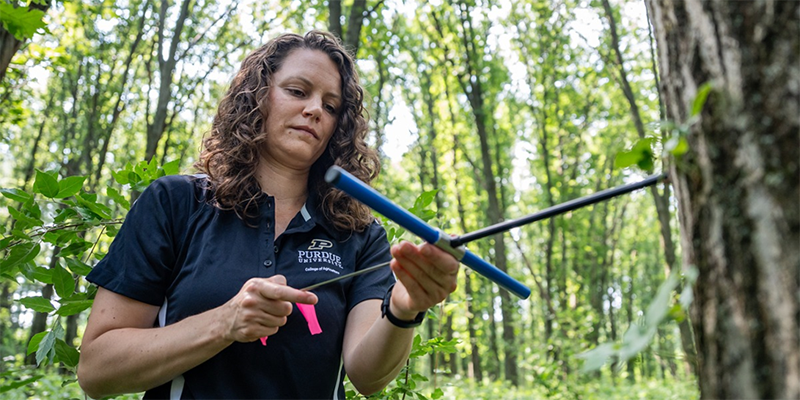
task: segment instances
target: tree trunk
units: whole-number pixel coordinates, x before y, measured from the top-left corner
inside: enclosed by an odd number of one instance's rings
[[[472,374],[476,382],[481,383],[483,378],[481,363],[481,359],[478,345],[477,332],[473,321],[480,320],[474,305],[474,296],[471,283],[471,271],[464,268],[465,283],[464,285],[465,289],[467,312],[467,324],[471,353]],[[468,232],[466,224],[466,217],[460,190],[456,192],[458,214],[462,232]],[[457,172],[458,152],[458,135],[453,133],[453,170]],[[458,179],[459,173],[453,175],[454,187],[459,188]],[[452,110],[449,116],[453,117]],[[455,126],[455,121],[453,121],[453,126]],[[456,132],[455,128],[452,132]]]
[[[483,165],[481,171],[488,200],[488,223],[495,224],[503,221],[503,211],[498,199],[498,193],[490,150],[487,125],[488,115],[485,109],[482,83],[477,68],[479,62],[475,48],[474,38],[468,6],[462,4],[459,14],[464,35],[462,37],[466,50],[466,65],[469,70],[470,81],[463,83],[469,86],[470,90],[465,90],[471,106],[477,133],[480,141],[481,158]],[[512,310],[512,301],[508,291],[501,289],[499,293],[501,300],[500,306],[503,320],[504,363],[505,377],[515,387],[518,383],[514,326],[514,314]],[[507,272],[506,253],[506,247],[502,234],[493,235],[494,258],[495,264],[502,272]]]
[[[178,60],[176,55],[180,43],[180,39],[184,25],[190,13],[191,0],[183,0],[172,33],[172,37],[169,44],[168,55],[164,56],[164,47],[166,43],[165,30],[165,23],[168,18],[169,0],[162,0],[159,15],[157,42],[157,56],[159,67],[159,93],[153,123],[148,123],[145,153],[145,160],[149,161],[156,154],[157,146],[167,126],[168,106],[172,98],[172,85],[173,77]]]
[[[346,32],[344,32],[345,38],[344,44],[346,49],[350,51],[353,58],[357,58],[358,51],[360,46],[360,42],[361,30],[363,25],[363,21],[365,17],[366,5],[366,0],[354,0],[350,10]]]
[[[800,210],[796,202],[800,199],[800,59],[800,1],[743,2],[686,0],[678,2],[667,0],[646,0],[658,45],[661,83],[668,119],[680,125],[691,124],[685,137],[689,150],[673,162],[670,172],[678,201],[683,264],[695,266],[700,274],[694,288],[692,319],[698,350],[698,373],[702,398],[800,398],[800,245]],[[704,106],[696,106],[699,88],[708,82],[712,89]],[[694,110],[699,111],[697,121],[689,123]]]
[[[24,43],[24,40],[21,41],[16,38],[1,25],[0,26],[0,83],[2,83],[9,65],[14,56],[21,48]],[[31,2],[28,7],[30,9],[37,9],[46,12],[50,8],[51,2],[49,1],[39,4],[35,2]]]
[[[341,15],[342,9],[341,0],[329,0],[328,3],[329,18],[328,23],[328,30],[337,37],[341,39],[342,37]]]

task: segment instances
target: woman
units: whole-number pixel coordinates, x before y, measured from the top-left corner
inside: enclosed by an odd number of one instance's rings
[[[378,172],[378,157],[365,145],[366,125],[362,107],[362,93],[353,61],[334,37],[323,32],[310,32],[304,36],[282,35],[248,55],[221,104],[197,166],[204,175],[164,177],[153,183],[135,203],[107,255],[86,279],[100,286],[84,336],[78,374],[81,387],[92,397],[147,390],[145,398],[344,398],[342,382],[345,371],[361,394],[378,392],[398,374],[410,351],[414,330],[425,311],[455,290],[458,262],[435,246],[404,243],[391,247],[391,271],[382,269],[306,292],[296,289],[390,260],[386,234],[366,207],[322,182],[325,169],[336,163],[368,183]],[[315,317],[322,332],[314,328]]]

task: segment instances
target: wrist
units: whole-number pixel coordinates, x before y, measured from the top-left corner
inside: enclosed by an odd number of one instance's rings
[[[392,295],[394,283],[389,289],[384,297],[381,307],[382,318],[386,318],[390,323],[400,328],[412,328],[420,325],[424,319],[426,311],[419,312],[398,310],[396,305],[393,306]]]
[[[395,303],[395,299],[391,298],[389,304],[389,311],[397,318],[401,320],[407,321],[411,321],[415,319],[420,312],[421,311],[416,311],[404,310],[400,309]]]

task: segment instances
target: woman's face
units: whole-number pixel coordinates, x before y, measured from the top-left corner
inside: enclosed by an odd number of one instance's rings
[[[268,104],[269,110],[266,122],[266,140],[261,152],[262,161],[272,163],[293,169],[308,170],[324,151],[336,127],[342,102],[341,79],[337,67],[327,54],[319,50],[299,49],[293,51],[287,56],[279,70],[274,73],[268,95]]]

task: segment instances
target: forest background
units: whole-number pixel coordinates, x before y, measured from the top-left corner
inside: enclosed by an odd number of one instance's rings
[[[156,177],[174,173],[194,173],[191,167],[220,100],[244,55],[280,32],[333,31],[356,56],[370,116],[370,142],[380,151],[384,169],[375,186],[381,193],[449,233],[463,233],[540,210],[593,192],[669,170],[666,164],[691,150],[685,135],[690,126],[669,121],[659,87],[656,41],[644,2],[629,0],[412,1],[394,0],[314,1],[156,0],[51,2],[0,1],[0,111],[0,176],[3,261],[0,265],[0,392],[6,398],[84,398],[75,380],[79,343],[95,290],[82,279],[106,251],[133,199]],[[675,196],[668,185],[659,185],[470,244],[472,250],[534,289],[529,300],[518,299],[465,268],[457,291],[430,313],[417,338],[410,366],[378,398],[696,398],[700,395],[695,345],[689,315],[698,268],[682,266]],[[688,100],[689,116],[698,118],[713,87],[705,84]],[[394,241],[402,232],[386,221]]]

